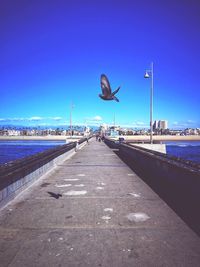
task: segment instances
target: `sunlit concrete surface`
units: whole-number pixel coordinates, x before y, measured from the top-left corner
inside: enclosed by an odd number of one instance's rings
[[[89,144],[78,150],[74,156],[61,164],[50,173],[43,177],[0,212],[0,266],[18,267],[27,266],[35,267],[56,266],[92,266],[116,267],[137,266],[150,266],[154,267],[163,266],[182,266],[195,267],[200,265],[200,239],[134,172],[109,148],[103,142],[99,143],[92,139]]]

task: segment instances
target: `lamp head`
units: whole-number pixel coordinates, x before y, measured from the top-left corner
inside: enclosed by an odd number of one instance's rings
[[[148,72],[146,71],[144,75],[144,78],[150,78],[150,76]]]

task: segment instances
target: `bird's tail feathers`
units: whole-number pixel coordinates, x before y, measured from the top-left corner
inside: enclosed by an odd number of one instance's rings
[[[119,99],[115,96],[113,96],[113,99],[118,102],[119,102]]]
[[[119,91],[120,87],[120,85],[111,95],[113,96]]]

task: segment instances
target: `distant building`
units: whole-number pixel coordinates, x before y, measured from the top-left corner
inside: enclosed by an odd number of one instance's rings
[[[90,133],[90,127],[86,126],[84,129],[84,136],[88,136]]]
[[[168,121],[166,120],[158,120],[160,121],[156,120],[155,119],[153,126],[153,131],[165,130],[168,129]]]
[[[99,130],[100,133],[103,134],[108,130],[108,125],[104,123],[105,124],[100,125]]]
[[[194,129],[192,128],[188,128],[184,130],[184,134],[187,135],[198,135],[199,133],[199,132],[198,128]]]
[[[159,130],[164,130],[168,129],[168,121],[166,120],[159,120],[158,125]]]
[[[8,136],[20,136],[20,131],[18,130],[13,130],[15,129],[11,130],[8,130],[7,133]]]
[[[157,120],[155,120],[153,124],[153,131],[156,131],[158,129],[159,121]]]

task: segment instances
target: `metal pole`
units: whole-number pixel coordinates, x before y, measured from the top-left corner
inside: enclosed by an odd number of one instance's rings
[[[71,107],[70,109],[70,135],[72,135],[72,129],[71,116]]]
[[[73,106],[71,102],[70,111],[70,131],[72,137],[72,110]]]
[[[151,64],[151,84],[150,99],[150,142],[152,145],[153,141],[153,61]]]

